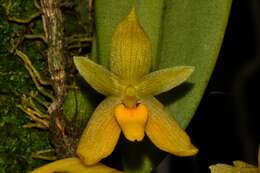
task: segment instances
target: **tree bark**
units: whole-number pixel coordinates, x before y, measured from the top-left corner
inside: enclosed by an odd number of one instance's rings
[[[63,17],[62,12],[60,8],[60,0],[41,0],[42,13],[43,25],[48,46],[47,57],[48,55],[48,62],[49,70],[54,91],[55,98],[54,100],[48,109],[48,111],[51,116],[50,130],[51,132],[51,138],[58,157],[60,158],[69,156],[74,155],[75,147],[75,143],[72,136],[67,134],[65,126],[65,120],[63,116],[62,108],[66,91],[66,75],[65,68],[66,62],[63,49],[64,43],[64,32]]]

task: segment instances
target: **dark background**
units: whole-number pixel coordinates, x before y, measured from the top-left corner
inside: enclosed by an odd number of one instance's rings
[[[182,173],[210,173],[208,166],[213,164],[220,163],[232,164],[232,160],[242,160],[252,164],[257,165],[258,144],[260,143],[260,123],[259,119],[260,97],[260,85],[258,81],[260,74],[260,0],[234,0],[225,36],[216,66],[205,93],[198,109],[187,130],[193,142],[200,150],[196,157],[183,158],[172,156],[168,156],[161,164],[158,169],[163,173],[169,172]]]

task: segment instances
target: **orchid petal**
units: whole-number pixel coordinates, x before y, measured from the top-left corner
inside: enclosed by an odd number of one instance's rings
[[[213,165],[209,167],[211,172],[212,173],[236,173],[236,171],[234,167],[226,164],[215,164],[217,165]]]
[[[91,117],[82,135],[77,149],[77,153],[81,160],[87,165],[91,165],[96,163],[111,154],[115,147],[119,138],[121,130],[114,116],[114,109],[117,104],[119,104],[119,98],[109,97],[102,101],[99,105]]]
[[[32,171],[31,173],[54,173],[58,172],[75,173],[120,173],[120,171],[118,171],[115,169],[111,168],[99,163],[94,165],[89,166],[85,166],[78,158],[68,158],[60,160],[59,160],[45,165]]]
[[[209,167],[211,171],[211,173],[258,173],[258,171],[256,167],[252,168],[253,167],[242,167],[244,168],[229,165],[225,164],[219,163],[220,164],[212,165]]]
[[[114,95],[119,95],[121,92],[121,88],[122,88],[118,80],[117,76],[116,76],[104,67],[100,65],[99,65],[85,57],[74,57],[74,62],[79,72],[86,81],[97,91],[102,94],[107,96]]]
[[[234,166],[234,167],[241,168],[255,168],[255,166],[251,164],[249,164],[243,161],[237,160],[236,160],[232,162]]]
[[[190,76],[194,69],[194,67],[190,66],[176,66],[178,67],[168,68],[153,72],[145,76],[144,77],[140,83],[136,85],[136,88],[138,92],[139,96],[157,95],[164,92],[168,91],[184,82]]]
[[[146,105],[149,111],[148,120],[146,126],[146,134],[155,145],[162,150],[178,156],[188,156],[195,155],[198,151],[198,149],[193,146],[188,135],[186,133],[170,115],[169,113],[165,111],[162,105],[159,101],[152,97],[141,100],[145,106]]]
[[[118,25],[113,35],[112,40],[111,54],[110,63],[111,71],[118,75],[121,79],[125,80],[130,83],[133,83],[144,75],[148,73],[150,69],[151,65],[151,49],[150,42],[147,36],[143,30],[137,18],[135,8],[133,8],[128,15],[128,16],[123,19]]]

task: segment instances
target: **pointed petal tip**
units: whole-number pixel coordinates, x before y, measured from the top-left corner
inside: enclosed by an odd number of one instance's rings
[[[84,162],[84,165],[88,166],[93,165],[99,162],[101,160],[99,159],[94,159],[91,157],[86,156],[88,155],[82,156],[84,155],[80,154],[81,152],[79,149],[77,152],[77,155],[80,159],[83,164]]]
[[[189,76],[194,72],[195,68],[195,66],[183,66],[183,67],[185,70],[187,76]]]
[[[136,20],[137,19],[136,14],[136,10],[134,6],[130,11],[127,17],[128,20]]]
[[[82,58],[83,57],[77,56],[73,56],[74,61],[76,59]]]
[[[82,66],[82,61],[83,61],[88,57],[78,56],[73,56],[73,61],[77,69],[79,70],[80,66]]]
[[[78,56],[73,56],[73,59],[74,63],[79,63],[77,62],[83,59],[88,57]]]
[[[183,79],[181,83],[180,81],[180,84],[188,79],[192,74],[195,70],[195,66],[180,66],[181,71],[180,69],[179,73],[180,71],[179,75],[182,76],[183,76]],[[179,66],[175,67],[178,68],[178,67]]]
[[[192,73],[195,69],[195,66],[187,66],[191,69]]]
[[[197,154],[199,150],[194,146],[191,144],[189,149],[188,149],[181,151],[175,152],[172,154],[179,156],[185,156],[183,157],[188,156],[192,156]]]

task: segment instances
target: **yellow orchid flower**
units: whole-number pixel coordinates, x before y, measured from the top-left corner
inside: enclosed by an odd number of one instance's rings
[[[94,165],[89,166],[85,166],[78,158],[74,157],[75,158],[68,158],[52,162],[34,170],[31,173],[73,173],[123,173],[119,171],[116,171],[118,170],[106,166],[100,163],[98,163]]]
[[[259,173],[257,167],[255,167],[255,166],[242,161],[233,161],[233,164],[234,166],[226,164],[219,163],[215,165],[210,166],[211,173]]]
[[[239,160],[235,161],[233,161],[233,166],[226,164],[219,163],[214,165],[212,165],[209,167],[211,171],[211,173],[260,173],[260,147],[259,145],[258,154],[258,168],[255,166]]]
[[[141,141],[146,134],[155,145],[162,150],[180,156],[190,156],[196,154],[198,150],[192,145],[188,136],[185,132],[165,109],[161,103],[153,96],[169,90],[181,84],[190,76],[195,67],[187,66],[180,66],[161,70],[149,73],[151,66],[151,47],[149,39],[139,23],[134,7],[127,16],[118,25],[112,37],[112,44],[110,62],[110,71],[104,67],[97,64],[85,57],[74,57],[74,62],[79,72],[83,77],[95,90],[104,95],[107,96],[105,100],[101,102],[92,115],[82,135],[77,149],[77,153],[81,160],[87,165],[92,165],[111,154],[115,147],[122,131],[125,137],[130,141]]]

